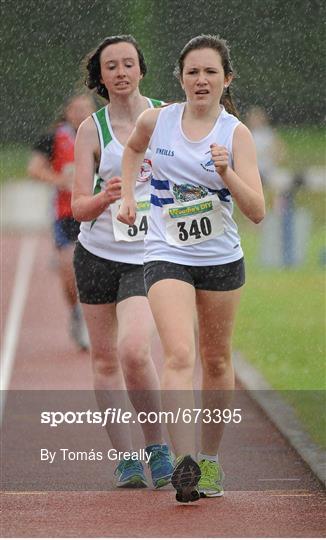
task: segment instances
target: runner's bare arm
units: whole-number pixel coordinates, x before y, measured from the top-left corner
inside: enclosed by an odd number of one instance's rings
[[[27,168],[27,172],[29,176],[33,178],[50,184],[60,189],[70,190],[72,185],[72,174],[67,174],[57,173],[53,168],[49,160],[46,155],[41,152],[37,151],[33,151],[32,155],[29,161]]]
[[[122,222],[130,225],[134,223],[136,215],[136,202],[134,198],[134,188],[137,176],[144,158],[144,155],[148,146],[151,136],[154,130],[160,109],[148,109],[141,114],[137,120],[136,125],[128,140],[124,151],[122,163],[122,200],[119,212],[117,218]]]
[[[259,223],[265,216],[265,204],[261,181],[258,169],[255,147],[251,133],[245,125],[241,124],[235,129],[233,140],[233,147],[234,169],[229,168],[227,158],[228,153],[226,148],[216,145],[212,145],[211,150],[215,168],[222,178],[224,183],[230,191],[238,206],[243,214],[255,223]]]
[[[99,141],[96,127],[93,119],[90,117],[83,122],[78,130],[75,145],[75,173],[72,194],[72,209],[75,219],[79,221],[90,221],[97,218],[109,205],[117,200],[121,197],[121,179],[118,177],[114,177],[107,181],[105,190],[93,196],[94,174],[97,160],[99,159],[100,149]]]

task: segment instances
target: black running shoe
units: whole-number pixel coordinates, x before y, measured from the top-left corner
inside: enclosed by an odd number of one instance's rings
[[[171,479],[171,483],[176,490],[176,501],[183,503],[194,502],[200,498],[200,495],[197,486],[201,476],[201,472],[198,464],[194,461],[190,455],[181,456],[177,459]]]

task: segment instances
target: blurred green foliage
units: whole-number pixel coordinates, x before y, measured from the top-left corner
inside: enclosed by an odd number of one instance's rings
[[[149,72],[141,86],[145,94],[168,100],[182,99],[179,82],[171,75],[180,51],[190,38],[201,33],[219,34],[229,41],[237,77],[234,83],[234,91],[240,111],[244,112],[251,105],[259,104],[266,107],[274,123],[293,126],[305,123],[311,125],[322,124],[325,83],[321,52],[325,44],[323,23],[326,5],[318,0],[284,2],[283,0],[252,0],[246,3],[239,0],[199,0],[192,2],[185,0],[85,0],[60,2],[32,0],[18,4],[10,0],[2,3],[2,72],[6,93],[1,110],[1,138],[3,142],[21,141],[30,142],[52,122],[60,105],[76,86],[82,87],[83,77],[79,68],[82,58],[106,36],[127,33],[133,34],[142,46],[149,66]]]

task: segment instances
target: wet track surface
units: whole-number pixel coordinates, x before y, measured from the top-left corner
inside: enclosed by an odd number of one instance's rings
[[[83,483],[78,475],[65,478],[67,488],[49,478],[48,489],[42,474],[32,486],[30,479],[34,472],[25,475],[23,460],[10,465],[16,468],[15,481],[5,483],[6,491],[2,491],[2,537],[9,537],[218,537],[323,537],[325,530],[325,495],[320,484],[306,465],[260,409],[244,391],[237,396],[241,407],[245,412],[246,420],[235,429],[227,428],[220,453],[226,475],[224,498],[205,500],[189,505],[176,504],[172,490],[112,490],[113,462],[103,469],[103,464],[94,464],[93,468],[82,468]],[[68,332],[68,316],[55,267],[50,237],[46,233],[36,237],[37,245],[20,326],[17,334],[9,389],[17,390],[92,390],[91,369],[88,354],[78,351],[70,340]],[[10,309],[15,281],[15,272],[23,238],[17,234],[2,237],[2,316],[1,329],[4,334],[6,318]],[[22,436],[33,441],[33,432],[21,433],[12,427],[12,439],[18,447]]]

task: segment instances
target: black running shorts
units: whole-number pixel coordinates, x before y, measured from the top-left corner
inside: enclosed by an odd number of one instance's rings
[[[192,285],[197,289],[212,291],[226,291],[240,288],[245,282],[245,270],[244,258],[227,264],[207,266],[190,266],[164,261],[151,261],[144,264],[144,271],[146,291],[148,292],[151,286],[158,281],[165,279],[175,279],[187,282]]]
[[[77,241],[74,254],[74,266],[79,297],[81,303],[90,304],[99,304],[118,303],[127,298],[135,296],[146,296],[144,281],[144,269],[143,265],[139,265],[119,262],[108,260],[97,256],[91,253],[87,250]]]

